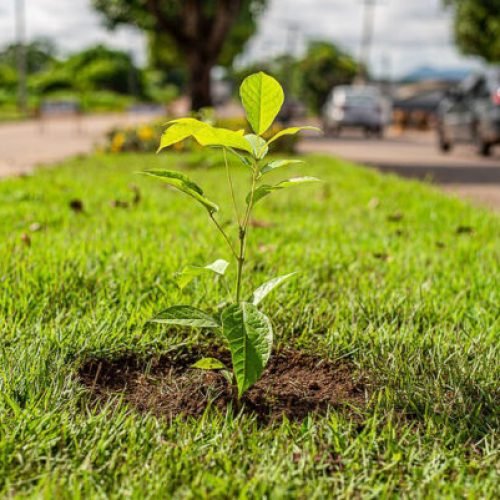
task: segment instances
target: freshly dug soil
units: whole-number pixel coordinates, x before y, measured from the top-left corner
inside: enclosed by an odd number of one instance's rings
[[[148,412],[171,419],[179,415],[196,417],[201,415],[209,404],[223,411],[231,402],[231,391],[224,377],[216,371],[204,371],[190,367],[201,355],[184,353],[175,355],[165,355],[145,360],[131,354],[126,354],[116,359],[90,359],[81,368],[79,374],[81,380],[97,401],[107,400],[118,396],[141,412]],[[364,405],[364,386],[360,377],[354,377],[352,368],[345,364],[335,365],[325,360],[293,350],[283,350],[273,355],[263,376],[242,398],[243,411],[256,414],[260,421],[269,422],[284,415],[293,420],[301,420],[310,413],[324,413],[329,407],[344,408]],[[229,354],[211,352],[210,356],[217,357],[230,366]]]

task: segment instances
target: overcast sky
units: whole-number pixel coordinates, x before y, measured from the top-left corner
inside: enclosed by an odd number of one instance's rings
[[[371,70],[376,74],[399,76],[417,67],[429,65],[448,68],[477,66],[477,62],[459,55],[452,42],[450,13],[443,9],[440,0],[379,0],[379,4],[375,9],[374,39],[370,59]],[[254,60],[269,55],[283,53],[287,45],[287,26],[294,25],[297,30],[290,45],[292,50],[299,54],[308,39],[326,39],[340,44],[355,55],[359,55],[362,28],[363,0],[269,0],[269,6],[261,20],[258,34],[248,45],[244,60]],[[61,52],[67,53],[98,42],[104,42],[112,46],[133,52],[137,61],[141,64],[145,59],[145,45],[143,36],[131,28],[122,28],[112,33],[106,31],[99,16],[92,11],[90,0],[24,0],[27,8],[27,39],[43,36],[54,39]],[[0,0],[0,47],[14,40],[14,6],[17,0]]]

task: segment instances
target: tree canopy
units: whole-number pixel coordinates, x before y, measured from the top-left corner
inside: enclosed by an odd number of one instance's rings
[[[169,53],[170,61],[180,62],[186,67],[189,74],[189,84],[193,110],[211,104],[210,91],[210,71],[217,64],[229,65],[243,48],[246,41],[255,32],[257,18],[267,0],[93,0],[94,7],[104,15],[107,24],[111,29],[121,24],[129,24],[149,32],[156,46],[154,50],[157,56],[160,46]]]
[[[491,63],[496,63],[500,62],[500,0],[444,0],[445,4],[451,6],[454,10],[454,32],[456,42],[459,48],[464,54],[469,55],[478,56]]]
[[[346,84],[351,83],[358,73],[358,63],[349,55],[336,46],[328,42],[318,41],[310,43],[306,54],[299,65],[299,70],[303,80],[302,84],[304,97],[313,111],[319,112],[323,106],[332,88],[337,85]]]

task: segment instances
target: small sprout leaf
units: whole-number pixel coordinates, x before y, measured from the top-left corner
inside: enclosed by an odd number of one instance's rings
[[[222,313],[222,332],[228,341],[231,352],[233,368],[237,383],[239,397],[259,379],[266,366],[271,354],[273,339],[272,325],[268,317],[257,309],[252,303],[243,302],[228,306]]]
[[[262,175],[263,174],[270,172],[279,168],[281,168],[292,164],[296,164],[305,163],[301,160],[298,160],[286,159],[284,160],[279,160],[273,161],[263,166],[260,171]]]
[[[214,203],[204,196],[203,190],[186,176],[180,172],[165,170],[149,170],[140,173],[159,178],[166,183],[192,197],[204,206],[210,214],[218,212],[218,206]]]
[[[213,317],[201,310],[188,305],[177,305],[166,309],[151,320],[153,322],[165,324],[204,328],[219,328],[220,324]]]
[[[288,274],[277,277],[268,281],[264,283],[260,286],[254,291],[250,300],[255,306],[261,303],[264,298],[276,288],[286,281],[298,273],[294,272]]]
[[[250,143],[252,149],[252,153],[255,159],[261,159],[267,155],[268,151],[268,147],[266,141],[262,138],[254,134],[248,134],[243,137]]]
[[[240,95],[246,114],[249,123],[256,134],[261,135],[269,128],[280,110],[284,100],[284,94],[281,85],[272,77],[262,72],[247,76],[240,87]]]
[[[212,272],[219,276],[223,276],[229,264],[228,262],[222,259],[219,259],[206,266],[194,266],[190,265],[183,269],[177,276],[176,280],[179,287],[183,289],[196,277],[207,272]]]
[[[268,141],[268,145],[285,135],[294,135],[299,132],[305,130],[320,132],[322,131],[318,127],[310,126],[304,126],[302,127],[291,127],[284,129],[280,131],[276,134]]]
[[[255,190],[253,198],[253,204],[257,203],[260,200],[275,191],[287,188],[306,183],[321,182],[320,179],[313,177],[306,176],[302,177],[291,178],[287,180],[282,181],[274,186],[264,184],[260,186]],[[251,199],[250,192],[246,198],[246,202],[249,203]]]
[[[210,270],[219,275],[224,275],[226,270],[229,265],[229,264],[226,260],[222,259],[217,259],[217,260],[210,264],[204,267],[204,269]]]
[[[190,367],[203,370],[223,370],[227,369],[225,365],[220,361],[215,358],[210,357],[206,357],[199,360]]]

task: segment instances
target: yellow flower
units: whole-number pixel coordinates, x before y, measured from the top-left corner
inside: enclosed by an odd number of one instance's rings
[[[121,132],[117,132],[113,137],[111,145],[111,151],[116,153],[121,151],[124,144],[126,140],[125,134]]]
[[[152,140],[154,137],[154,130],[149,126],[143,126],[138,129],[137,134],[140,140],[145,142],[148,141]]]

